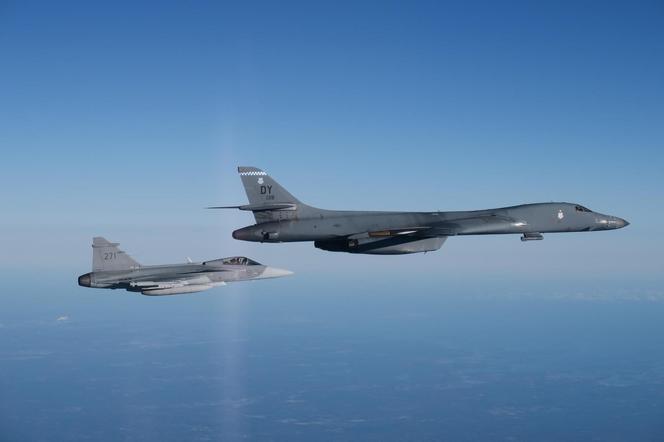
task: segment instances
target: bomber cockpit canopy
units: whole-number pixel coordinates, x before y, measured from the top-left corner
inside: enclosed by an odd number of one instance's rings
[[[575,208],[576,211],[579,212],[592,212],[591,210],[585,207],[580,205],[576,205]]]
[[[240,256],[231,257],[213,260],[211,261],[207,261],[202,264],[206,265],[227,265],[244,266],[248,266],[261,265],[261,264],[249,258]]]

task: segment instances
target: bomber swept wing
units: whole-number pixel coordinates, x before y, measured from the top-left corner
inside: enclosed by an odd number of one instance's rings
[[[340,251],[352,253],[392,255],[432,251],[439,250],[449,235],[432,232],[430,228],[407,228],[364,232],[350,235],[330,240],[320,240],[314,242],[315,247],[329,251]]]
[[[420,226],[393,228],[388,227],[383,230],[362,232],[340,237],[334,240],[316,241],[315,246],[321,249],[331,251],[343,251],[353,253],[376,254],[400,254],[433,251],[438,250],[444,243],[448,237],[463,234],[469,234],[489,228],[494,230],[507,229],[514,225],[517,221],[510,217],[490,214],[483,214],[470,217],[458,218],[451,220],[437,222],[429,226]]]

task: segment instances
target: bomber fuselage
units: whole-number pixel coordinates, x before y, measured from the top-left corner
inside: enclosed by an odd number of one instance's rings
[[[262,242],[285,242],[331,240],[352,235],[358,232],[371,232],[375,235],[397,229],[405,229],[432,228],[442,235],[451,236],[459,235],[514,234],[572,232],[611,230],[627,226],[628,222],[615,216],[593,212],[578,204],[559,202],[529,204],[493,209],[470,211],[430,212],[348,211],[318,210],[311,217],[304,212],[290,218],[248,226],[233,232],[233,237],[240,240]]]

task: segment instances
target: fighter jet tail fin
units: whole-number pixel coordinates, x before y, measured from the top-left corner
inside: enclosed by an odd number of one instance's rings
[[[240,166],[238,170],[250,204],[239,208],[243,210],[251,210],[257,222],[261,223],[265,222],[282,220],[294,218],[297,213],[303,209],[310,207],[302,203],[278,183],[264,171],[255,167],[246,167]]]
[[[128,270],[140,267],[140,264],[123,251],[118,248],[119,243],[112,243],[102,237],[94,237],[92,246],[93,250],[93,271],[111,271]]]

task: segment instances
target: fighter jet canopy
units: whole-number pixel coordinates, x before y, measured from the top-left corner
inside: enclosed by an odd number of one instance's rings
[[[204,262],[203,265],[229,265],[244,266],[248,266],[261,265],[261,264],[249,258],[240,256],[230,257],[213,260]]]

